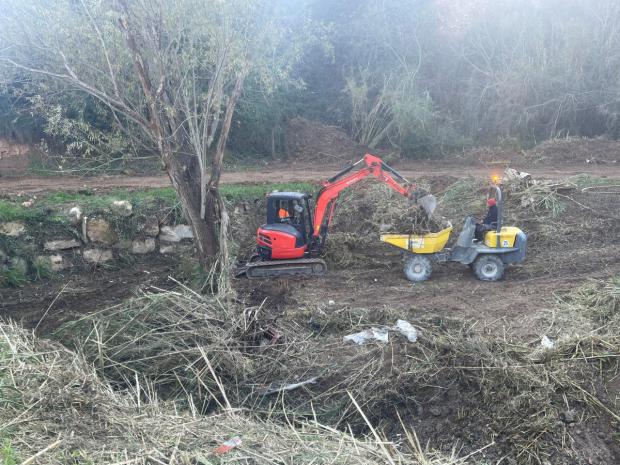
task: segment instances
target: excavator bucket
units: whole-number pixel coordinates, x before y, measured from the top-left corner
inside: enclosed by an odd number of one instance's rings
[[[424,210],[426,214],[429,218],[433,215],[437,205],[437,199],[434,195],[427,193],[422,193],[422,195],[416,198],[416,204],[420,206]]]

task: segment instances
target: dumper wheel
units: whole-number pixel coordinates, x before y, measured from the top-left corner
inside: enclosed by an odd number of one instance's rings
[[[432,271],[432,263],[428,258],[422,255],[411,255],[405,259],[404,271],[405,275],[408,280],[414,282],[419,282],[424,281],[430,278]]]
[[[498,256],[486,254],[485,255],[481,255],[473,262],[473,269],[479,280],[486,281],[499,281],[503,276],[505,267],[503,261]]]

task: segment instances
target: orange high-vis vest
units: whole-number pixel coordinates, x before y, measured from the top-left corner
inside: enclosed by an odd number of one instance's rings
[[[282,208],[280,208],[278,214],[279,218],[282,219],[290,217],[286,209]]]

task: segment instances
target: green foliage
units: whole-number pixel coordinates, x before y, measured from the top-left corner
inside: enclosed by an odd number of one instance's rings
[[[16,465],[21,462],[17,457],[16,453],[12,446],[10,439],[4,439],[0,448],[0,462],[3,465]]]
[[[12,267],[0,270],[0,287],[20,287],[27,282],[27,275],[25,271],[20,267]]]
[[[36,257],[32,260],[31,267],[31,272],[33,279],[38,281],[52,277],[53,273],[52,268],[52,264],[51,260],[47,257]]]

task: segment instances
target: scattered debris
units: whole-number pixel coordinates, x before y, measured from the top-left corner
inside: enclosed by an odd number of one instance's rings
[[[352,334],[344,336],[343,339],[345,341],[351,341],[358,345],[362,345],[372,340],[375,340],[382,343],[387,343],[389,338],[388,333],[389,328],[385,327],[380,328],[372,328],[367,330]]]
[[[546,349],[553,349],[555,345],[555,343],[545,335],[543,335],[543,337],[541,339],[541,346]]]
[[[396,324],[395,329],[399,330],[401,334],[407,337],[410,342],[417,342],[418,334],[418,330],[405,320],[398,319]]]
[[[406,337],[411,342],[417,342],[418,338],[418,330],[405,320],[398,319],[394,327],[383,326],[378,328],[374,327],[367,330],[352,334],[343,337],[344,342],[351,341],[359,345],[362,345],[372,340],[375,340],[382,343],[387,343],[389,339],[389,331],[396,331]]]
[[[301,382],[288,384],[280,387],[276,388],[269,389],[264,392],[264,395],[269,395],[285,391],[292,391],[309,384],[316,384],[318,381],[318,377],[313,377],[309,379]]]
[[[242,440],[238,435],[228,440],[223,443],[214,450],[215,455],[222,455],[227,453],[233,449],[241,445],[242,444]]]
[[[577,422],[577,414],[576,410],[568,409],[560,413],[560,418],[563,422],[568,424]]]

